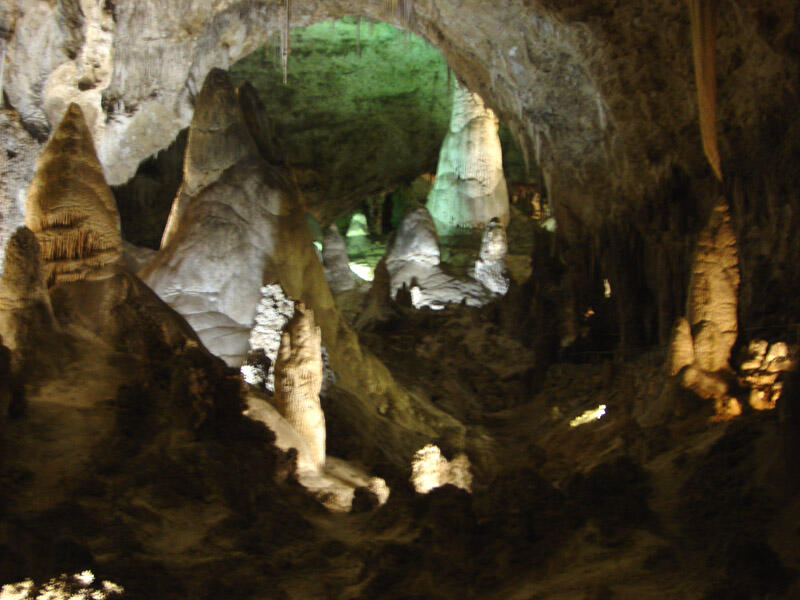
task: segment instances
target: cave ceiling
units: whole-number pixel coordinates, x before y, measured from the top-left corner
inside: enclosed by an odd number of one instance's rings
[[[645,198],[678,167],[691,175],[709,176],[699,141],[688,19],[684,4],[663,1],[647,3],[569,2],[486,2],[445,0],[386,3],[375,0],[323,1],[292,3],[291,26],[306,26],[340,17],[357,15],[409,29],[437,47],[458,78],[483,96],[542,170],[565,232],[573,225],[591,226]],[[119,0],[112,3],[10,1],[0,11],[5,57],[3,93],[28,135],[43,141],[69,101],[77,101],[85,111],[108,182],[115,186],[131,178],[142,160],[170,144],[191,119],[194,97],[211,67],[227,68],[262,47],[280,29],[283,2],[178,0],[165,9],[164,2]],[[800,10],[794,3],[776,0],[756,3],[721,2],[718,23],[718,112],[723,170],[733,170],[772,147],[788,143],[796,130],[797,44],[791,25]],[[32,168],[30,154],[14,153],[5,169],[19,176],[6,178],[5,196],[18,197]],[[780,115],[785,124],[766,139],[763,125],[770,115]]]

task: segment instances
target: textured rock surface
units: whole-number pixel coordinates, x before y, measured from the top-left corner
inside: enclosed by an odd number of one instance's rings
[[[778,342],[771,344],[764,340],[752,340],[748,346],[745,358],[739,368],[742,373],[741,381],[750,388],[748,402],[754,410],[771,410],[775,409],[783,390],[783,374],[792,370],[796,362],[797,352],[791,352],[786,342]]]
[[[156,253],[153,249],[137,246],[122,239],[122,255],[124,264],[132,273],[136,273],[153,259]]]
[[[336,294],[353,289],[355,285],[355,278],[349,266],[349,258],[345,241],[334,224],[329,227],[323,238],[322,258],[327,280],[332,292]]]
[[[424,207],[420,206],[410,209],[403,218],[396,232],[391,247],[386,252],[387,266],[399,261],[412,261],[416,263],[432,266],[439,265],[441,258],[437,230],[429,211]]]
[[[323,371],[321,344],[321,329],[315,324],[313,312],[301,303],[296,303],[294,315],[282,333],[280,346],[275,364],[275,404],[282,416],[289,422],[305,441],[311,454],[307,457],[299,457],[300,462],[306,460],[317,469],[324,467],[326,452],[325,442],[326,438],[325,419],[320,403],[319,395],[321,390]]]
[[[260,295],[268,255],[272,252],[276,235],[276,219],[288,211],[286,196],[269,185],[261,171],[262,164],[252,137],[248,132],[237,94],[225,72],[212,70],[197,99],[197,110],[189,131],[184,163],[184,180],[174,202],[162,241],[164,250],[142,270],[142,277],[164,300],[185,316],[209,349],[233,366],[241,366],[248,349],[248,341]]]
[[[278,35],[231,67],[231,76],[235,82],[251,81],[274,124],[276,135],[280,138],[288,161],[293,167],[308,208],[324,225],[369,195],[389,190],[417,175],[434,169],[449,117],[450,89],[447,64],[439,51],[420,38],[386,24],[346,17],[335,22],[323,22],[292,30],[288,83],[283,84],[279,53],[275,49]]]
[[[261,288],[261,298],[257,307],[254,325],[249,335],[248,343],[249,347],[248,357],[241,369],[246,382],[253,385],[262,385],[271,393],[274,389],[274,367],[281,341],[281,332],[294,314],[294,302],[286,296],[279,284],[274,283],[266,285]],[[250,362],[250,356],[253,351],[263,353],[270,363],[267,371],[263,372],[264,359],[254,362]]]
[[[429,444],[416,452],[412,459],[412,467],[411,482],[416,492],[422,494],[426,494],[436,488],[449,484],[468,491],[472,490],[472,475],[470,471],[470,462],[466,454],[460,453],[451,460],[446,459],[437,446]]]
[[[4,345],[12,351],[14,375],[19,376],[24,368],[30,369],[39,357],[43,357],[46,349],[55,342],[55,335],[58,331],[46,285],[39,245],[34,234],[25,227],[20,227],[11,237],[6,246],[6,259],[0,282],[0,336]]]
[[[90,131],[86,125],[81,108],[75,103],[69,105],[61,121],[37,162],[37,170],[27,194],[25,223],[36,235],[42,254],[45,277],[49,286],[59,282],[101,278],[106,277],[121,259],[122,247],[119,217],[114,198],[104,179],[102,168],[97,159]]]
[[[478,258],[474,266],[473,274],[474,278],[495,294],[504,295],[508,290],[510,282],[505,263],[508,246],[505,229],[498,219],[493,218],[487,225],[483,235]]]
[[[362,350],[357,338],[337,310],[314,247],[298,193],[286,171],[265,163],[259,155],[252,155],[227,170],[216,183],[201,190],[188,205],[173,239],[141,273],[146,282],[169,304],[187,319],[210,350],[233,364],[241,364],[248,350],[248,340],[264,283],[278,282],[286,296],[301,301],[313,310],[340,386],[355,399],[349,406],[336,406],[338,417],[352,423],[366,418],[369,425],[354,431],[365,448],[377,448],[396,464],[402,463],[413,450],[414,441],[442,435],[459,438],[463,435],[463,426],[420,398],[413,396],[397,385],[386,368],[369,353]]]
[[[706,227],[699,236],[689,284],[686,315],[691,328],[695,351],[695,361],[699,368],[712,372],[728,367],[730,352],[738,334],[737,309],[739,283],[740,279],[735,235],[731,224],[728,203],[722,198],[716,204]]]
[[[396,298],[399,291],[403,288],[410,292],[412,304],[416,308],[428,307],[439,310],[448,304],[465,302],[471,306],[483,306],[491,297],[491,293],[474,279],[453,276],[444,271],[440,264],[440,251],[436,228],[428,211],[423,205],[409,210],[399,225],[394,238],[386,253],[386,267],[390,276],[391,297]]]
[[[429,195],[427,207],[441,236],[467,232],[485,227],[495,217],[505,226],[509,221],[508,191],[503,171],[502,149],[498,133],[498,121],[494,113],[477,94],[457,85],[454,90],[451,118],[448,131],[440,152],[435,183]]]
[[[736,416],[742,411],[737,400],[727,397],[728,385],[723,376],[725,371],[730,371],[729,358],[738,333],[737,313],[739,274],[736,238],[731,226],[728,205],[723,197],[714,204],[708,223],[699,235],[692,265],[686,308],[687,316],[678,320],[673,330],[668,359],[668,369],[671,375],[680,375],[681,384],[704,398],[714,398],[719,417]]]

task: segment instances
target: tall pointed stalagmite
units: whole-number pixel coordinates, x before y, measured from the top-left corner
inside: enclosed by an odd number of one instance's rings
[[[80,107],[73,102],[68,108],[37,163],[36,173],[27,193],[25,225],[35,234],[41,249],[45,277],[49,285],[62,282],[107,277],[120,260],[122,253],[119,216],[113,195],[105,180],[89,130]]]
[[[297,302],[295,306],[295,313],[282,333],[280,347],[275,365],[275,403],[280,413],[294,428],[306,442],[311,454],[309,458],[312,466],[318,469],[324,467],[326,437],[325,418],[321,406],[319,397],[322,381],[321,329],[315,324],[313,311],[305,307],[304,303]]]
[[[247,128],[246,122],[242,114],[236,90],[227,73],[219,68],[211,70],[195,100],[195,110],[189,130],[183,168],[183,181],[173,205],[162,238],[162,248],[170,242],[189,203],[202,189],[218,180],[224,171],[251,154],[257,152],[255,143]]]

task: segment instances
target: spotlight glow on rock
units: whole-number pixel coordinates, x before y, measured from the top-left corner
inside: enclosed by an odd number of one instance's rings
[[[373,281],[374,277],[374,270],[367,265],[356,263],[350,262],[349,265],[350,270],[357,276],[363,280],[368,281]]]
[[[602,418],[606,412],[606,404],[601,404],[595,409],[586,411],[579,416],[570,421],[570,427],[576,427]]]

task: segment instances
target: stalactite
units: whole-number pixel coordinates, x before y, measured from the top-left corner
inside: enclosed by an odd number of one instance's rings
[[[689,6],[694,63],[698,100],[701,136],[705,154],[717,179],[722,180],[716,129],[716,91],[715,68],[715,20],[717,9],[717,0],[687,0]]]
[[[607,123],[605,111],[600,94],[597,91],[596,96],[596,101],[598,113],[598,118],[600,127],[603,131],[607,128]]]
[[[281,59],[283,75],[283,83],[287,84],[288,62],[288,58],[290,51],[290,31],[291,9],[291,0],[284,0],[281,31]]]
[[[2,98],[3,92],[4,76],[5,54],[5,41],[0,39],[0,99]]]
[[[362,18],[360,15],[357,20],[356,27],[356,38],[357,56],[360,57],[361,55],[361,28]]]

